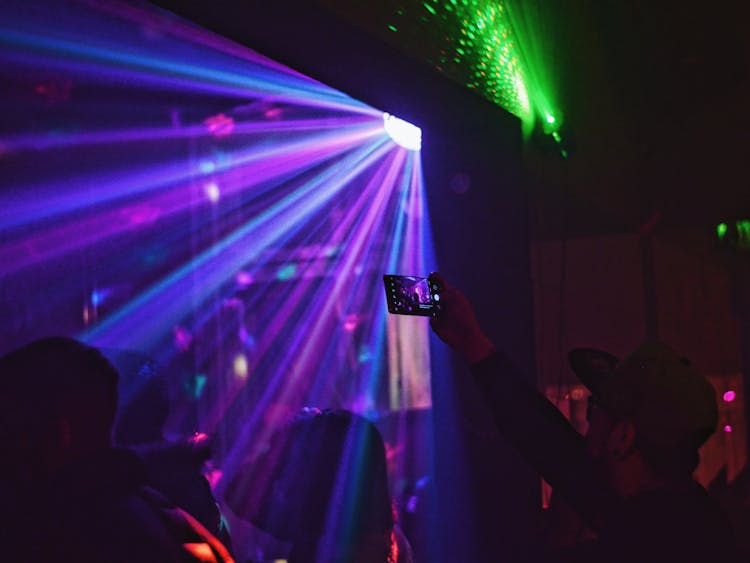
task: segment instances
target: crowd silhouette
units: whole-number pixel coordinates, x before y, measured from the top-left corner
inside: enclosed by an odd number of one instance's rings
[[[481,390],[499,430],[555,489],[543,561],[606,562],[731,562],[743,560],[726,509],[730,508],[733,522],[741,521],[736,505],[718,501],[691,478],[699,459],[698,449],[716,429],[718,408],[712,386],[681,355],[660,342],[645,343],[622,360],[599,350],[580,349],[570,352],[570,366],[590,392],[587,435],[581,436],[549,401],[517,373],[503,352],[482,330],[466,297],[435,273],[430,279],[440,287],[440,312],[429,321],[436,334],[468,362],[473,383]],[[165,438],[163,427],[169,412],[169,394],[156,372],[147,369],[137,390],[125,397],[117,390],[121,374],[100,350],[66,336],[38,339],[0,357],[0,428],[4,450],[0,537],[4,561],[115,562],[251,561],[245,554],[233,554],[231,536],[204,470],[211,457],[210,437]],[[233,470],[222,490],[224,509],[287,544],[289,563],[409,563],[416,560],[408,540],[401,530],[390,494],[386,447],[378,428],[369,420],[348,410],[305,408],[274,428],[267,446]]]

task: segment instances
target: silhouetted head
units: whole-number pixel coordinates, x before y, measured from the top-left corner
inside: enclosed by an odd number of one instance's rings
[[[35,475],[51,474],[65,463],[77,457],[109,446],[117,404],[118,373],[109,361],[96,349],[70,338],[52,337],[34,341],[0,358],[0,429],[4,445],[12,451],[13,464],[22,471],[26,469]]]
[[[715,393],[709,381],[695,370],[687,360],[662,343],[655,342],[643,344],[622,361],[604,352],[588,349],[573,350],[569,356],[571,367],[592,393],[589,412],[589,432],[587,438],[589,454],[611,464],[630,459],[631,452],[639,454],[647,466],[657,477],[668,480],[689,477],[695,469],[699,460],[698,449],[715,430],[718,418],[718,411]]]
[[[238,476],[228,490],[235,499],[229,503],[237,512],[277,538],[299,544],[316,544],[319,550],[321,542],[328,542],[333,552],[344,553],[367,537],[384,537],[384,553],[393,527],[393,516],[388,484],[385,449],[381,434],[371,422],[348,411],[305,409],[272,438],[270,449],[259,459],[252,463],[252,473]]]

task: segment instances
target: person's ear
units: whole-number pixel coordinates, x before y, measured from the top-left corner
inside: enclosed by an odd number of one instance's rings
[[[628,420],[625,420],[616,422],[611,431],[607,440],[607,447],[608,451],[613,458],[619,461],[624,459],[630,455],[634,448],[635,442],[636,430],[632,421]]]

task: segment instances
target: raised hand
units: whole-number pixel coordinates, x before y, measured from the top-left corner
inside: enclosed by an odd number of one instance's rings
[[[471,363],[475,363],[485,358],[495,352],[495,346],[485,334],[479,325],[472,306],[466,297],[436,272],[429,275],[431,282],[437,283],[439,287],[438,293],[440,297],[440,310],[436,316],[431,319],[430,324],[435,333],[447,344],[461,354]]]

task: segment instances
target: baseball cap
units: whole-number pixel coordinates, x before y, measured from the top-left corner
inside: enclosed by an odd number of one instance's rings
[[[669,448],[699,448],[715,430],[718,420],[718,408],[714,389],[708,380],[694,369],[690,362],[664,343],[658,342],[646,342],[621,361],[607,352],[589,348],[582,348],[571,350],[568,357],[571,368],[603,409],[617,418],[632,420],[642,440],[653,446]]]

